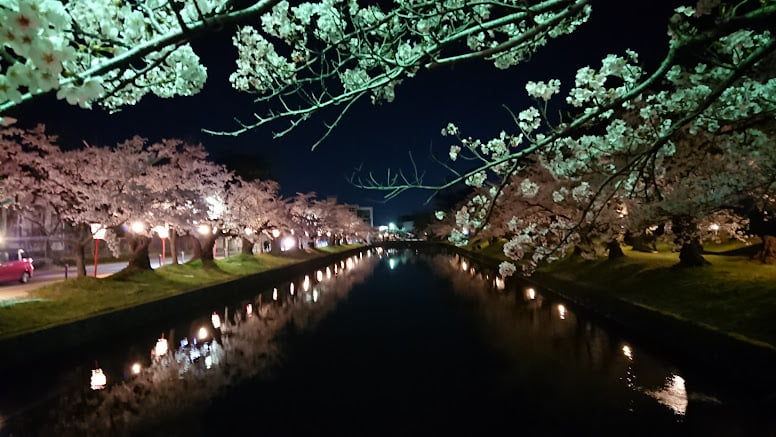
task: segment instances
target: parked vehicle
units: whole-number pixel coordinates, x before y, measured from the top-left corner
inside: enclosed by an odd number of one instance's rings
[[[14,281],[18,281],[22,283],[26,283],[32,278],[34,270],[33,263],[33,259],[25,257],[23,248],[16,250],[0,250],[0,282]]]

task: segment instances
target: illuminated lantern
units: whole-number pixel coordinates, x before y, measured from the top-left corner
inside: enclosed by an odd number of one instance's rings
[[[134,363],[131,368],[131,372],[136,375],[140,373],[141,369],[141,365],[138,363]]]
[[[278,297],[278,292],[277,288],[274,288],[273,291],[273,300],[277,301]]]
[[[271,231],[273,238],[276,238],[280,236],[280,231],[278,229],[274,229]]]
[[[532,288],[528,288],[526,291],[526,295],[529,300],[535,300],[536,296],[536,293],[534,289]]]
[[[205,339],[208,337],[208,331],[205,327],[201,327],[198,332],[198,336],[200,340],[204,340]]]
[[[215,329],[219,329],[221,326],[221,320],[219,316],[216,312],[213,312],[211,319],[212,324]]]
[[[107,384],[107,379],[101,368],[98,368],[91,371],[90,386],[92,390],[99,390],[104,389]]]

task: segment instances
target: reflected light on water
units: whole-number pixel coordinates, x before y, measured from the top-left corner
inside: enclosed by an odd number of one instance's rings
[[[289,291],[291,295],[294,295],[295,288],[295,284],[292,282],[291,282],[289,287]]]
[[[495,283],[497,290],[504,290],[505,288],[505,281],[503,278],[497,277],[495,279]]]
[[[567,311],[566,307],[562,304],[558,304],[557,309],[561,320],[565,320],[566,319]]]
[[[354,263],[352,258],[348,258],[347,263],[347,268],[350,269],[353,267]]]
[[[390,258],[389,261],[389,268],[392,270],[394,270],[396,266],[397,263],[395,258]]]
[[[305,275],[305,277],[302,285],[305,292],[310,290],[310,279],[308,275]]]
[[[628,345],[623,345],[622,347],[622,351],[625,357],[630,360],[632,361],[633,359],[633,353],[631,347]]]
[[[326,278],[329,279],[331,278],[332,273],[330,267],[327,267],[326,270]]]
[[[138,363],[134,363],[131,367],[131,372],[136,375],[140,373],[141,369],[141,365]]]
[[[274,288],[273,291],[273,300],[276,301],[278,300],[278,292],[277,288]]]
[[[316,279],[319,283],[320,282],[323,280],[323,273],[320,269],[316,274]]]
[[[526,289],[526,297],[530,300],[535,300],[536,298],[536,292],[534,288],[530,288]]]
[[[676,374],[673,374],[666,379],[666,385],[660,390],[645,392],[662,404],[670,408],[676,415],[684,415],[687,409],[688,401],[684,378]]]
[[[468,271],[468,263],[464,260],[462,260],[461,263],[461,268],[464,272]]]
[[[221,320],[219,315],[215,312],[212,313],[211,320],[212,324],[215,329],[219,329],[221,326]]]
[[[314,288],[313,291],[313,301],[316,302],[317,302],[319,297],[319,293],[317,289]]]
[[[104,389],[107,384],[107,379],[101,368],[98,368],[91,371],[90,386],[91,390],[99,390]]]
[[[246,305],[246,313],[249,317],[250,316],[253,314],[253,307],[250,303]]]

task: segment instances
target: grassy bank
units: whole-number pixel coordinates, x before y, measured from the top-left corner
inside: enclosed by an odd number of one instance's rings
[[[567,259],[542,269],[538,276],[547,275],[571,284],[565,292],[575,294],[574,284],[584,289],[588,298],[611,298],[621,300],[714,329],[751,342],[765,342],[773,348],[776,342],[776,266],[762,264],[745,256],[717,255],[708,254],[703,256],[712,264],[704,267],[686,268],[677,268],[678,254],[670,252],[646,253],[625,249],[626,258],[610,261],[605,259],[590,261],[578,259]]]
[[[253,274],[335,253],[354,249],[356,245],[328,247],[310,252],[297,252],[287,255],[262,254],[253,256],[238,255],[224,260],[216,260],[216,268],[203,268],[202,263],[197,261],[181,265],[168,265],[156,270],[130,274],[121,273],[110,277],[102,278],[85,277],[58,282],[31,291],[27,299],[21,300],[0,301],[0,339],[81,319],[110,311],[126,308],[180,294],[205,286],[224,282],[243,276]]]

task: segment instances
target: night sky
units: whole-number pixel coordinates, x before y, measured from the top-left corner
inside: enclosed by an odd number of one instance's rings
[[[393,103],[373,106],[367,99],[355,104],[331,136],[314,151],[309,149],[324,131],[323,122],[334,120],[334,112],[320,113],[310,119],[305,126],[280,139],[272,139],[272,132],[284,129],[285,125],[273,125],[236,137],[210,136],[199,129],[231,130],[237,127],[232,118],[236,116],[249,122],[252,112],[263,113],[266,108],[253,105],[251,96],[232,90],[227,78],[234,69],[236,52],[228,32],[206,36],[192,45],[208,69],[208,80],[203,91],[196,96],[162,99],[148,95],[137,105],[112,115],[100,110],[83,110],[58,101],[52,94],[29,102],[5,114],[19,119],[18,127],[31,127],[38,123],[46,123],[48,133],[59,135],[62,146],[73,147],[85,140],[94,145],[111,145],[137,133],[153,141],[163,138],[179,138],[204,145],[215,160],[228,166],[278,180],[284,195],[312,191],[322,196],[337,196],[339,201],[375,206],[375,225],[395,220],[401,215],[434,207],[422,204],[430,192],[408,192],[387,203],[382,202],[382,192],[355,189],[346,179],[358,165],[382,175],[389,168],[408,167],[407,152],[411,150],[420,168],[427,171],[426,183],[443,182],[446,172],[428,159],[430,146],[438,157],[446,157],[452,138],[440,136],[441,129],[451,120],[460,127],[463,135],[489,140],[503,130],[515,132],[512,120],[502,105],[507,105],[516,113],[530,104],[524,89],[525,82],[559,78],[563,84],[561,96],[569,89],[577,68],[587,65],[598,68],[602,57],[609,53],[624,55],[625,48],[636,50],[642,63],[651,70],[667,48],[666,26],[672,9],[682,3],[675,1],[606,1],[593,1],[593,13],[589,21],[572,34],[551,41],[529,62],[503,71],[482,60],[420,73],[396,88],[396,98]]]

